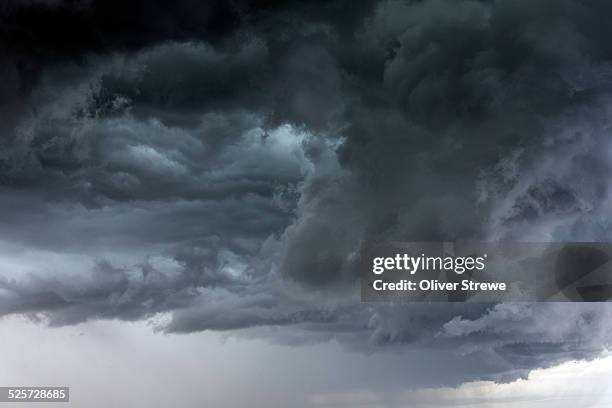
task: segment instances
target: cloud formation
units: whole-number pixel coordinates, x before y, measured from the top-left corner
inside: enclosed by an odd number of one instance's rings
[[[143,319],[167,315],[159,329],[171,332],[253,329],[268,337],[267,327],[286,327],[285,341],[313,341],[333,338],[356,347],[403,347],[415,343],[488,361],[465,378],[511,379],[533,369],[569,359],[593,357],[611,341],[608,305],[368,305],[359,303],[355,263],[364,239],[409,240],[500,239],[556,241],[610,239],[609,93],[612,76],[606,17],[610,11],[605,3],[499,1],[495,2],[429,0],[418,2],[383,1],[375,3],[323,4],[237,2],[121,4],[114,2],[10,2],[1,9],[3,56],[0,85],[1,138],[0,179],[2,187],[0,249],[4,257],[0,287],[0,314],[27,314],[59,326],[96,318]]]

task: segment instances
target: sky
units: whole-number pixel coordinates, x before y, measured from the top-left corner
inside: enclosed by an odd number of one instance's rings
[[[0,342],[4,355],[0,379],[3,385],[30,384],[48,384],[70,386],[70,406],[100,407],[115,406],[178,407],[211,406],[234,407],[255,406],[329,408],[352,408],[407,407],[424,408],[457,406],[471,408],[560,407],[608,408],[612,402],[609,380],[612,375],[612,356],[606,353],[591,361],[570,361],[551,368],[535,369],[526,378],[500,384],[488,381],[472,381],[453,387],[410,387],[422,376],[440,369],[430,357],[426,361],[415,350],[389,351],[370,353],[351,351],[334,341],[300,346],[281,346],[256,338],[207,332],[173,335],[153,332],[147,322],[98,321],[50,329],[21,318],[14,317],[2,320]],[[50,407],[63,408],[67,403],[44,403]],[[24,408],[40,406],[40,403],[20,403]],[[418,373],[410,369],[410,365],[419,365]]]
[[[612,234],[610,103],[612,84],[611,5],[603,1],[379,1],[289,2],[243,0],[206,2],[9,0],[0,5],[0,336],[11,353],[0,383],[70,383],[72,400],[84,407],[119,405],[146,407],[180,401],[181,406],[266,406],[540,406],[554,397],[556,406],[604,406],[612,330],[612,308],[606,303],[504,303],[404,304],[360,302],[357,264],[364,241],[609,241]],[[551,391],[563,383],[568,395]],[[597,394],[604,401],[583,402]],[[572,380],[576,366],[583,376]]]

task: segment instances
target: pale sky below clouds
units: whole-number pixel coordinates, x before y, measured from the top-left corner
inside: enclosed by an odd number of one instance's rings
[[[312,405],[318,407],[336,408],[361,407],[402,407],[419,408],[448,407],[481,408],[542,408],[554,406],[556,408],[608,408],[612,403],[612,391],[610,387],[610,377],[612,373],[612,359],[606,351],[602,356],[591,361],[571,361],[550,368],[533,370],[526,379],[520,379],[510,383],[478,382],[469,382],[455,388],[426,388],[413,391],[381,393],[355,390],[351,392],[344,392],[329,394],[317,394],[311,397]]]
[[[408,390],[416,378],[411,378],[410,370],[402,370],[402,366],[418,363],[427,364],[413,355],[402,351],[367,354],[348,350],[333,342],[294,347],[275,345],[259,340],[207,332],[184,335],[170,335],[153,332],[146,323],[96,322],[51,329],[19,318],[5,318],[0,321],[0,346],[3,355],[0,383],[4,385],[50,385],[71,387],[71,406],[101,408],[110,406],[191,408],[205,406],[242,407],[247,406],[333,408],[417,408],[457,406],[468,408],[541,408],[553,406],[557,408],[608,408],[612,402],[612,391],[609,386],[612,375],[612,357],[605,354],[591,361],[569,362],[553,367],[531,371],[529,378],[509,383],[471,382],[455,388],[419,388]],[[67,404],[44,404],[59,408]],[[19,404],[25,408],[37,404]],[[430,353],[433,365],[436,356]]]

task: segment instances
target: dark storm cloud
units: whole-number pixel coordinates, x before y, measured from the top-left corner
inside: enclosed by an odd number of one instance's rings
[[[217,47],[234,46],[237,40],[231,35],[243,29],[260,28],[272,39],[279,33],[290,34],[301,28],[308,30],[311,24],[338,23],[337,15],[343,13],[342,24],[336,26],[349,33],[371,9],[373,2],[363,2],[360,7],[347,7],[348,2],[314,2],[310,3],[248,0],[199,2],[191,0],[182,0],[169,3],[162,1],[135,1],[131,2],[86,0],[80,1],[7,1],[0,8],[0,37],[7,71],[14,71],[13,83],[21,90],[31,89],[40,73],[46,66],[69,61],[78,62],[88,55],[95,53],[135,50],[167,41],[181,41],[202,40]]]
[[[608,305],[367,305],[356,302],[356,260],[364,239],[409,240],[496,239],[539,240],[610,240],[610,93],[612,70],[607,19],[612,10],[606,2],[431,1],[330,4],[227,2],[132,3],[98,2],[9,2],[1,8],[3,53],[0,108],[3,116],[0,173],[3,190],[0,243],[6,270],[0,283],[0,313],[24,313],[57,325],[97,318],[142,319],[170,311],[160,330],[181,332],[288,326],[287,342],[337,339],[357,347],[389,348],[415,344],[452,350],[488,363],[469,378],[514,378],[533,368],[573,358],[590,358],[611,342]]]

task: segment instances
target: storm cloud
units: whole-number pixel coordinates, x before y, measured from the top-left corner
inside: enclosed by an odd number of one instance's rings
[[[612,75],[609,16],[612,9],[606,2],[450,1],[428,0],[320,3],[262,2],[161,2],[45,1],[9,2],[0,8],[1,63],[0,240],[0,314],[25,314],[53,325],[73,324],[91,319],[160,319],[156,328],[169,332],[253,330],[258,335],[286,343],[335,340],[359,349],[425,346],[488,362],[462,380],[478,378],[513,379],[531,370],[570,359],[594,357],[612,341],[609,307],[605,304],[385,305],[359,303],[356,264],[364,240],[456,240],[609,241],[611,234],[610,102]],[[283,333],[269,332],[269,327],[283,327]]]

